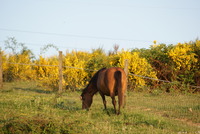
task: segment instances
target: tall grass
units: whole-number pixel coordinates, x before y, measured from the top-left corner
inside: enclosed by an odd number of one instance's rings
[[[199,125],[200,121],[200,95],[166,94],[156,94],[128,92],[127,103],[126,107],[119,116],[115,115],[112,107],[111,99],[107,96],[108,109],[103,111],[103,106],[101,98],[98,94],[94,96],[94,101],[90,110],[89,111],[81,110],[81,102],[79,99],[80,92],[70,92],[68,91],[59,96],[55,92],[46,91],[41,87],[37,87],[35,82],[16,82],[14,83],[7,83],[0,92],[0,133],[60,133],[64,134],[71,133],[106,133],[110,134],[119,133],[125,133],[129,134],[136,133],[176,133],[180,132],[197,133],[200,131]]]

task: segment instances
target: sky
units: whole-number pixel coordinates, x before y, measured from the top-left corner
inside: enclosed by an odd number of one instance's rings
[[[128,50],[136,48],[149,48],[155,39],[158,43],[172,44],[188,42],[196,39],[200,37],[200,0],[83,0],[6,0],[0,0],[0,48],[6,52],[10,52],[5,47],[5,41],[10,37],[14,37],[18,42],[23,43],[30,49],[32,50],[35,55],[39,55],[42,49],[45,45],[52,44],[58,47],[64,53],[71,50],[82,51],[90,51],[97,48],[102,48],[106,51],[112,50],[115,44],[119,45],[119,49],[123,49]],[[49,55],[58,55],[57,49],[51,48],[44,54]]]

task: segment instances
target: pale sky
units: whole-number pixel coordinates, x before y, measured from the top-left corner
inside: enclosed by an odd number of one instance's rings
[[[149,48],[156,39],[158,43],[175,44],[179,42],[187,42],[200,37],[200,0],[0,0],[0,46],[4,51],[4,41],[9,37],[15,37],[18,42],[24,43],[38,56],[40,52],[40,48],[48,44],[53,44],[65,53],[66,50],[78,50],[89,51],[93,48],[103,47],[107,51],[111,50],[114,44],[118,44],[121,50],[123,47],[125,50],[135,48]],[[47,53],[48,55],[57,54],[56,49],[50,49]]]

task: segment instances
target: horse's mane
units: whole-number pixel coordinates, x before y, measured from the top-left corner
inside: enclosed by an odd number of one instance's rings
[[[97,82],[98,76],[100,72],[106,69],[107,68],[103,68],[99,70],[94,74],[94,75],[89,82],[89,83],[85,89],[83,90],[82,94],[86,93],[87,91],[88,93],[88,88],[90,84],[94,84],[93,85],[97,90]]]

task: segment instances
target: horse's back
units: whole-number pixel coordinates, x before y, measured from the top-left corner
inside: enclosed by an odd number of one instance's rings
[[[111,67],[113,68],[109,68],[102,71],[101,72],[99,75],[98,80],[97,86],[98,86],[100,92],[101,92],[105,95],[110,96],[114,96],[118,94],[118,92],[121,92],[119,93],[125,92],[126,88],[126,75],[123,69],[122,69],[118,67]],[[121,85],[120,88],[119,87],[119,85]],[[119,91],[117,90],[121,90]]]

